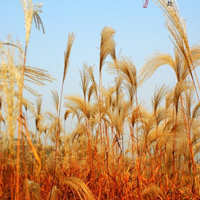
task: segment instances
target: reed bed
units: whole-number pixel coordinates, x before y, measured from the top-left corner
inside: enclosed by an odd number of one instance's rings
[[[174,56],[163,52],[158,52],[148,57],[142,69],[138,74],[134,61],[122,55],[118,60],[116,56],[114,35],[116,31],[110,27],[104,27],[101,33],[99,68],[99,85],[93,73],[94,67],[84,64],[83,69],[80,73],[82,95],[65,95],[64,86],[69,65],[70,55],[73,50],[73,45],[75,38],[75,33],[70,33],[68,37],[67,48],[64,58],[64,64],[61,94],[56,91],[52,91],[52,102],[56,111],[42,111],[42,96],[28,86],[29,82],[43,86],[47,82],[55,81],[47,71],[26,65],[26,58],[33,19],[37,28],[45,32],[40,15],[42,8],[41,4],[34,5],[31,0],[21,0],[25,18],[26,41],[24,49],[19,43],[13,42],[10,37],[6,42],[0,42],[1,59],[0,73],[0,199],[21,200],[53,200],[60,199],[67,200],[78,199],[93,200],[97,199],[101,200],[164,199],[168,200],[175,199],[200,199],[200,167],[199,162],[200,140],[200,104],[198,94],[200,89],[195,69],[200,65],[200,45],[190,46],[188,41],[185,22],[181,18],[176,1],[172,0],[172,6],[168,7],[164,0],[154,0],[165,13],[166,21],[166,27],[171,35],[171,40],[174,44]],[[154,95],[151,99],[152,107],[147,110],[138,99],[138,91],[143,83],[152,76],[155,71],[163,65],[167,65],[173,69],[177,79],[176,85],[171,90],[165,84],[155,88]],[[107,88],[102,85],[102,67],[107,67],[109,72],[115,74],[114,84]],[[36,96],[36,105],[25,98],[23,94],[24,89]],[[28,116],[29,111],[34,116],[36,133],[30,130]],[[66,122],[70,119],[75,119],[77,127],[67,132]],[[109,55],[113,61],[105,66],[105,62]]]

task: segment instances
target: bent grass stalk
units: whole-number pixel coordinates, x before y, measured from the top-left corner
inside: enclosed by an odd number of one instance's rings
[[[54,176],[52,184],[52,189],[53,187],[53,186],[56,174],[57,168],[57,156],[58,146],[58,142],[60,131],[60,127],[59,122],[61,109],[62,99],[64,84],[66,76],[67,71],[69,64],[69,60],[72,46],[75,38],[75,34],[74,33],[70,33],[68,37],[67,52],[66,50],[65,57],[64,66],[63,79],[62,83],[60,99],[59,103],[58,116],[58,120],[56,128],[56,136],[55,153],[55,159],[54,163],[55,161],[54,172]],[[52,192],[51,194],[50,192],[50,200],[51,198]]]

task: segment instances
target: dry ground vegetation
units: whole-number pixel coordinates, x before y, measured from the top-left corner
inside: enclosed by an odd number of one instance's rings
[[[198,153],[200,148],[200,104],[198,95],[200,88],[195,69],[200,63],[200,44],[190,47],[188,41],[185,21],[180,17],[178,8],[175,0],[172,1],[173,6],[167,6],[165,0],[155,0],[156,4],[162,9],[166,18],[166,27],[169,31],[174,45],[174,56],[159,51],[148,57],[139,75],[132,60],[126,57],[116,58],[114,36],[115,32],[111,27],[104,27],[101,34],[99,70],[99,83],[97,83],[93,73],[93,67],[85,65],[80,73],[83,95],[72,95],[64,96],[65,114],[61,116],[61,107],[63,96],[63,87],[66,77],[71,50],[75,37],[74,33],[69,34],[67,47],[64,59],[64,68],[61,95],[52,90],[52,97],[55,107],[55,111],[42,112],[42,97],[35,91],[28,86],[29,82],[43,86],[45,82],[54,80],[47,71],[25,65],[32,22],[35,21],[36,28],[44,30],[40,16],[41,10],[41,4],[33,4],[31,0],[21,0],[21,4],[24,11],[26,36],[24,49],[19,42],[13,42],[10,37],[6,42],[1,42],[0,87],[1,96],[0,107],[0,144],[0,199],[20,200],[25,199],[32,200],[77,199],[98,200],[137,199],[200,199],[200,176],[199,157]],[[152,100],[152,107],[150,111],[145,109],[137,97],[138,88],[162,65],[172,67],[178,81],[172,90],[164,85],[156,88]],[[106,88],[102,86],[102,69],[108,55],[114,61],[106,66],[110,72],[116,74],[113,86]],[[65,124],[70,116],[77,119],[77,127],[68,134],[65,130]],[[36,106],[23,96],[24,88],[37,97]],[[30,111],[35,118],[36,133],[30,130],[28,124],[28,115]],[[51,145],[44,143],[47,139],[51,140]],[[125,133],[129,138],[127,142],[124,138]]]

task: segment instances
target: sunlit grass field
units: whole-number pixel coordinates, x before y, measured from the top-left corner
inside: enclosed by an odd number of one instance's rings
[[[29,85],[31,83],[41,86],[56,79],[45,70],[28,66],[26,61],[31,31],[35,27],[45,33],[45,28],[40,17],[42,10],[42,4],[33,4],[31,0],[21,0],[25,21],[25,46],[21,46],[19,42],[14,42],[10,36],[6,42],[0,42],[0,167],[0,199],[5,200],[73,200],[102,200],[167,199],[200,199],[200,168],[199,164],[200,138],[200,103],[199,96],[200,86],[196,70],[200,63],[200,45],[189,46],[185,21],[181,18],[176,1],[172,0],[170,5],[164,0],[155,0],[156,4],[163,10],[166,20],[165,25],[169,32],[171,41],[174,46],[174,54],[170,55],[163,52],[156,52],[148,57],[142,69],[138,72],[133,60],[123,55],[117,58],[115,35],[116,31],[110,27],[103,27],[101,34],[101,40],[99,48],[99,74],[98,81],[94,74],[94,67],[84,64],[80,76],[82,93],[67,95],[63,89],[66,80],[70,57],[76,37],[75,33],[69,33],[64,59],[63,74],[61,74],[61,92],[52,91],[52,97],[48,103],[53,103],[55,109],[43,111],[42,106],[44,104],[42,96]],[[151,98],[151,108],[143,107],[143,100],[138,100],[138,92],[143,83],[153,75],[155,71],[163,65],[172,68],[176,78],[176,85],[171,89],[166,85],[161,85],[154,88],[154,94]],[[102,82],[102,70],[105,66],[114,77],[113,84],[106,88]],[[36,103],[24,96],[25,89],[37,98]],[[75,127],[67,132],[67,121],[74,119]],[[34,117],[34,122],[29,119],[30,114]],[[108,57],[112,62],[106,63]],[[34,125],[35,129],[31,130]]]

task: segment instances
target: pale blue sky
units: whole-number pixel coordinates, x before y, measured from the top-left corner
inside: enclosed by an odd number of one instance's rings
[[[110,26],[116,30],[115,38],[117,45],[117,56],[122,47],[122,55],[127,56],[131,56],[138,70],[142,67],[147,57],[157,51],[161,51],[173,54],[173,46],[169,38],[169,34],[164,25],[165,19],[162,12],[152,0],[149,0],[149,5],[147,9],[142,9],[143,0],[40,0],[43,4],[43,12],[41,16],[46,32],[44,35],[36,29],[33,23],[28,53],[27,64],[34,67],[39,67],[48,70],[58,81],[43,88],[35,87],[36,90],[44,95],[43,111],[47,110],[51,100],[51,90],[55,90],[60,91],[64,59],[64,51],[66,50],[67,40],[69,32],[76,32],[76,38],[72,49],[69,69],[66,78],[64,94],[70,94],[81,93],[79,82],[79,70],[82,69],[83,63],[87,63],[90,65],[95,65],[95,74],[98,80],[99,47],[100,45],[100,34],[103,27]],[[0,0],[0,41],[5,40],[10,32],[14,40],[19,39],[23,46],[25,34],[23,13],[19,0]],[[200,0],[178,0],[178,3],[181,15],[186,20],[188,36],[191,46],[200,40]],[[175,77],[172,70],[167,67],[161,67],[153,76],[149,81],[147,81],[139,92],[140,100],[145,100],[149,104],[156,84],[166,83],[172,86],[175,82]],[[106,65],[103,68],[103,83],[105,87],[111,81],[111,76],[107,74]],[[35,3],[40,3],[40,1],[32,1]],[[31,101],[35,102],[34,97]]]

